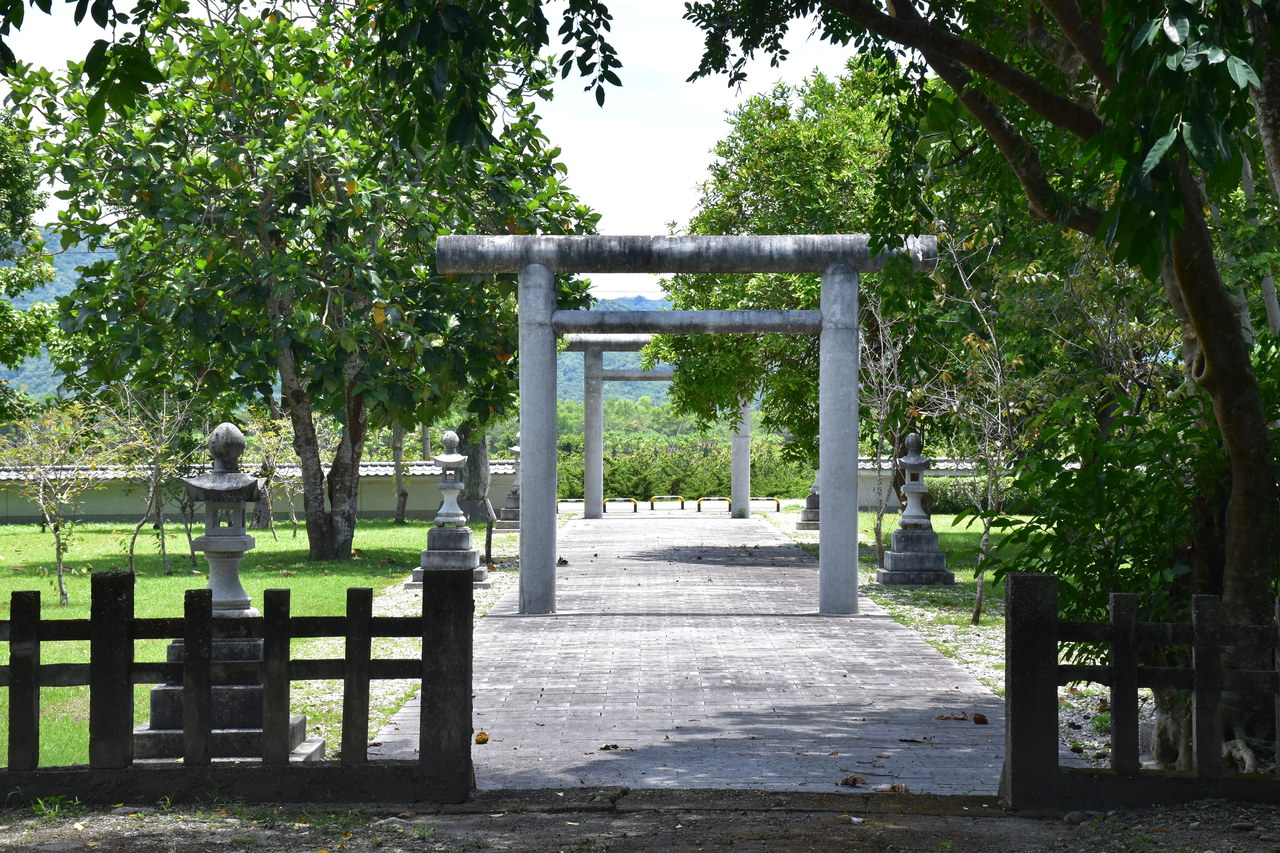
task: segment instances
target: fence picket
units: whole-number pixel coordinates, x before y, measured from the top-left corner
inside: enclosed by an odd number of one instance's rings
[[[38,676],[40,664],[40,622],[41,610],[40,593],[36,591],[16,591],[11,594],[10,627],[8,767],[12,770],[34,770],[39,764],[40,695]]]
[[[1124,772],[1140,769],[1138,729],[1138,652],[1135,640],[1135,629],[1137,618],[1137,595],[1112,593],[1110,597],[1110,653],[1111,675],[1110,693],[1111,729],[1111,759],[1113,769]]]
[[[436,767],[447,780],[445,784],[463,798],[468,795],[473,782],[471,768],[472,696],[472,616],[474,607],[470,569],[430,569],[423,572],[423,619],[422,682],[419,727],[419,763]]]
[[[372,588],[352,588],[347,589],[346,635],[345,650],[346,663],[344,680],[341,760],[343,764],[361,764],[367,761],[369,713],[371,643]]]
[[[291,605],[289,589],[269,589],[264,592],[263,657],[263,763],[274,765],[288,764],[289,758],[288,740],[290,684],[288,678],[288,668],[290,653],[290,640],[289,625]]]
[[[1222,683],[1220,600],[1213,596],[1193,595],[1192,610],[1192,622],[1194,633],[1192,648],[1192,664],[1194,675],[1192,722],[1192,745],[1196,774],[1203,778],[1220,776],[1222,772],[1222,748],[1221,715]]]
[[[212,592],[208,589],[195,589],[186,591],[184,614],[185,630],[184,634],[183,691],[184,762],[188,767],[205,766],[211,763],[211,719],[212,687],[211,670],[213,645],[212,638]]]
[[[135,577],[131,572],[109,571],[91,575],[89,694],[89,762],[93,768],[122,768],[133,762],[133,685],[129,677],[134,655],[133,630]]]

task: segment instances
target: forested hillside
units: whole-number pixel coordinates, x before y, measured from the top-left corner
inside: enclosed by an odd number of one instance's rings
[[[91,260],[86,250],[75,248],[60,253],[58,237],[51,229],[45,229],[46,245],[51,249],[55,275],[54,281],[12,300],[17,307],[24,308],[36,302],[54,302],[73,288],[77,277],[77,269]],[[29,361],[17,370],[0,369],[0,379],[18,387],[24,387],[32,396],[41,397],[55,393],[61,380],[46,357]],[[558,399],[583,402],[582,354],[578,353],[563,353],[558,358]],[[606,398],[635,400],[648,395],[656,404],[666,400],[666,382],[608,382],[605,387]],[[665,301],[635,296],[600,301],[596,307],[600,310],[657,310],[668,306]],[[605,368],[635,368],[639,366],[639,355],[627,353],[606,353]]]
[[[583,355],[579,353],[561,353],[558,358],[557,395],[559,400],[583,401]],[[657,404],[666,400],[667,382],[621,382],[611,381],[604,384],[605,399],[619,399],[636,400],[647,395]],[[665,300],[657,300],[638,295],[599,301],[594,310],[625,311],[658,310],[669,307]],[[604,353],[604,365],[605,369],[633,369],[640,367],[640,359],[637,353]]]

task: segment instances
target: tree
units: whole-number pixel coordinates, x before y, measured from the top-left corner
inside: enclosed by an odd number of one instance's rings
[[[129,466],[127,477],[141,486],[145,496],[145,512],[135,525],[129,540],[127,559],[128,570],[133,572],[137,539],[143,527],[153,518],[165,576],[173,573],[166,540],[166,490],[174,490],[181,476],[188,473],[197,453],[204,449],[203,442],[195,435],[203,402],[194,388],[182,393],[163,388],[153,395],[129,382],[116,384],[99,395],[96,404],[105,426],[115,437],[116,458],[112,462]]]
[[[1232,297],[1218,265],[1205,202],[1232,190],[1239,181],[1247,131],[1255,126],[1268,152],[1269,175],[1280,159],[1269,155],[1280,136],[1280,75],[1272,54],[1271,29],[1280,12],[1276,4],[1138,2],[1102,8],[1072,2],[931,4],[926,10],[907,0],[893,3],[888,12],[861,0],[756,0],[744,3],[717,0],[692,4],[687,15],[707,33],[707,46],[698,75],[722,71],[741,76],[741,58],[758,50],[776,53],[778,35],[795,17],[816,11],[825,37],[886,57],[909,50],[895,87],[905,94],[896,109],[908,134],[897,148],[904,193],[890,201],[918,212],[924,171],[916,169],[915,129],[932,110],[971,127],[971,148],[958,156],[1003,166],[983,187],[1004,207],[1014,202],[1002,178],[1015,180],[1017,197],[1035,217],[1109,245],[1115,258],[1133,263],[1166,289],[1170,309],[1183,327],[1188,374],[1211,402],[1228,463],[1218,547],[1221,569],[1215,578],[1210,559],[1195,567],[1199,589],[1220,589],[1226,610],[1237,621],[1263,625],[1272,618],[1266,603],[1277,561],[1276,516],[1280,498],[1273,466],[1267,412]],[[934,150],[931,164],[940,168],[957,153]],[[936,74],[946,88],[926,85],[926,74]]]
[[[729,133],[715,148],[716,157],[688,232],[698,234],[856,233],[871,229],[875,165],[884,159],[885,126],[868,94],[882,88],[875,80],[887,71],[882,62],[853,60],[845,77],[832,81],[819,74],[799,87],[779,85],[769,93],[751,98],[731,116]],[[645,354],[651,365],[659,359],[677,367],[668,394],[678,411],[693,415],[703,423],[735,419],[742,400],[760,398],[762,427],[791,437],[790,452],[814,465],[817,457],[817,339],[782,335],[720,335],[692,337],[660,336]],[[667,282],[668,298],[676,309],[817,309],[820,300],[817,276],[681,276]],[[887,317],[906,316],[930,292],[918,277],[895,277],[891,270],[877,279],[895,281],[900,286],[878,290],[886,294],[880,306]]]
[[[444,139],[453,146],[487,148],[496,141],[492,129],[502,119],[490,94],[496,90],[524,90],[543,78],[542,57],[550,43],[549,25],[541,0],[473,0],[425,4],[384,1],[349,5],[353,31],[378,35],[353,44],[348,57],[358,66],[376,69],[367,82],[381,96],[403,105],[390,113],[395,137],[407,145],[412,139],[427,147]],[[76,0],[75,21],[78,26],[87,16],[111,36],[96,40],[80,66],[87,88],[86,127],[96,133],[110,113],[132,110],[169,71],[156,56],[165,40],[184,25],[180,14],[187,4],[157,0],[131,0],[122,11],[113,0]],[[621,85],[616,70],[622,65],[603,35],[610,29],[611,16],[602,0],[569,0],[564,4],[559,34],[565,50],[557,60],[563,77],[577,69],[602,104],[606,85]],[[51,14],[53,0],[0,0],[0,76],[24,73],[26,69],[5,39],[24,26],[28,7]],[[271,5],[265,15],[294,14],[310,17],[317,13],[311,5],[285,2]],[[222,6],[203,0],[205,15],[212,18],[243,11],[238,2]]]
[[[19,485],[19,493],[35,504],[43,520],[43,525],[53,535],[57,586],[60,606],[69,605],[69,594],[66,586],[64,556],[71,547],[76,521],[76,508],[84,493],[102,484],[97,471],[113,457],[114,449],[103,441],[102,423],[93,407],[77,403],[68,403],[28,414],[0,434],[0,457],[6,465],[22,469],[24,476]]]
[[[348,557],[354,532],[360,458],[371,427],[429,422],[465,388],[477,418],[501,416],[514,404],[515,373],[494,351],[515,351],[514,281],[438,276],[432,268],[435,235],[460,231],[563,232],[586,228],[595,218],[567,192],[529,100],[509,100],[503,140],[481,158],[438,141],[431,147],[398,145],[393,126],[397,104],[369,85],[369,70],[354,63],[368,41],[348,17],[335,16],[303,28],[273,13],[259,20],[236,15],[209,23],[169,15],[170,37],[153,49],[165,77],[146,103],[107,118],[99,134],[89,132],[91,94],[72,81],[59,84],[44,72],[14,84],[23,112],[44,112],[54,132],[42,148],[49,169],[60,170],[69,183],[65,239],[112,245],[118,258],[93,265],[63,307],[80,347],[72,373],[79,384],[113,383],[129,376],[188,385],[199,375],[207,392],[270,397],[279,382],[281,407],[290,419],[301,469],[310,555],[314,560]],[[340,425],[337,448],[324,466],[315,421],[324,412]],[[582,305],[584,285],[565,282],[564,307]]]

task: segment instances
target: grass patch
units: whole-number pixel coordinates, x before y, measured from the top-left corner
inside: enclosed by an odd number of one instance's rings
[[[290,588],[292,616],[344,614],[347,587],[372,587],[376,592],[402,582],[419,562],[419,552],[425,548],[430,522],[418,521],[398,526],[387,520],[368,520],[357,526],[353,559],[316,563],[307,559],[307,540],[282,530],[277,540],[268,532],[254,532],[258,547],[246,554],[240,577],[254,604],[260,606],[267,588]],[[72,549],[65,558],[70,605],[58,606],[52,536],[33,525],[0,525],[0,619],[9,619],[11,592],[19,590],[40,590],[42,616],[47,619],[88,619],[90,601],[90,578],[93,572],[126,568],[125,555],[131,524],[86,524],[78,526]],[[139,539],[137,558],[136,614],[140,619],[182,615],[184,592],[206,586],[208,566],[200,554],[193,570],[185,533],[175,524],[166,538],[174,574],[165,576],[155,536]],[[48,688],[41,688],[41,766],[61,766],[88,763],[88,687]],[[41,645],[42,663],[82,663],[89,659],[87,642],[46,642]],[[135,660],[163,660],[167,641],[137,641]],[[149,719],[149,684],[135,687],[135,724]],[[326,642],[322,639],[294,642],[294,656],[329,656],[309,653],[309,646]],[[294,682],[294,710],[309,693],[310,682]],[[8,720],[8,689],[0,691],[0,720]],[[7,764],[7,738],[0,738],[0,765]],[[0,665],[8,662],[8,644],[0,644]],[[477,542],[482,548],[484,525],[476,524]],[[340,719],[341,702],[329,709]],[[322,707],[329,707],[330,693]]]

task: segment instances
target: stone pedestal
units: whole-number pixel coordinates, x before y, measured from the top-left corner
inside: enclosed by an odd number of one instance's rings
[[[520,493],[513,489],[507,496],[504,506],[499,510],[498,518],[494,526],[494,530],[516,531],[520,529]]]
[[[805,505],[799,520],[796,525],[796,530],[818,530],[820,517],[820,496],[818,490],[817,478],[805,500]]]
[[[410,580],[403,585],[407,589],[421,589],[424,571],[439,569],[468,569],[472,571],[473,585],[482,588],[491,586],[486,567],[481,564],[479,551],[472,547],[473,538],[471,528],[464,526],[435,526],[428,531],[428,547],[420,552],[420,566],[414,569]]]
[[[210,712],[210,749],[214,759],[261,758],[263,750],[263,687],[259,684],[213,685]],[[170,761],[183,757],[183,725],[184,703],[182,685],[166,684],[153,688],[150,695],[150,720],[134,730],[134,760],[151,762]],[[291,762],[315,761],[324,758],[325,740],[306,737],[306,716],[291,714],[288,735]],[[214,640],[213,655],[215,661],[260,661],[262,657],[262,639]],[[184,657],[184,643],[179,639],[168,646],[166,657],[169,663],[181,663]]]
[[[907,505],[901,516],[898,529],[892,533],[891,550],[885,553],[884,568],[877,571],[876,582],[886,585],[909,585],[954,584],[954,574],[946,570],[946,555],[939,551],[937,534],[932,528],[930,517],[924,512],[922,501],[928,490],[923,480],[923,473],[932,463],[920,454],[921,446],[920,436],[913,433],[906,438],[907,454],[900,460],[907,479],[902,491],[906,494]]]
[[[504,506],[499,510],[498,519],[494,525],[494,530],[520,530],[520,448],[518,444],[508,449],[512,452],[515,461],[516,475],[511,489],[506,498]]]

